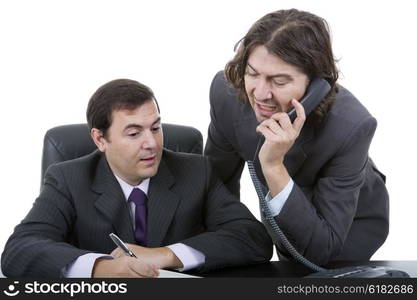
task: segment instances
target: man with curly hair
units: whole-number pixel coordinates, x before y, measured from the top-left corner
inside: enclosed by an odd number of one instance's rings
[[[345,88],[337,84],[338,74],[332,49],[328,25],[324,19],[307,12],[291,9],[269,13],[257,21],[237,44],[235,56],[226,66],[224,71],[218,73],[213,80],[210,91],[211,119],[205,153],[211,159],[218,174],[232,193],[239,195],[241,174],[246,161],[254,161],[257,176],[263,184],[267,192],[265,196],[274,219],[299,253],[316,263],[324,265],[333,260],[368,260],[383,243],[387,237],[389,224],[388,195],[385,185],[385,176],[379,172],[367,154],[377,123],[364,106]],[[306,116],[303,106],[299,103],[314,78],[324,78],[332,88],[311,114]],[[278,255],[283,259],[291,257],[280,241],[275,239],[273,231],[269,231],[276,244]],[[297,116],[292,123],[287,113],[293,107]]]

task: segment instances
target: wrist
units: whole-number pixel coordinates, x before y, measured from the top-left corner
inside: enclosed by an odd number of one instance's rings
[[[287,174],[287,171],[285,166],[282,161],[277,163],[273,164],[262,164],[261,162],[261,168],[263,173],[265,177],[267,176],[278,175],[276,176]]]
[[[173,269],[182,268],[183,266],[183,264],[182,263],[171,249],[167,247],[160,247],[159,250],[161,254],[162,262],[163,262],[161,268],[166,268]]]
[[[113,259],[105,258],[97,258],[95,262],[91,273],[91,277],[94,278],[100,277],[104,277],[108,276],[108,273],[107,272],[111,264]]]
[[[286,168],[283,163],[279,163],[281,164],[271,165],[264,167],[262,165],[262,171],[267,183],[272,198],[274,197],[282,191],[287,185],[291,178],[290,177]]]

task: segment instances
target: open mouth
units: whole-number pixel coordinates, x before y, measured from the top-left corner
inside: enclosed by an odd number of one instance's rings
[[[261,114],[268,115],[268,116],[276,113],[280,111],[279,107],[277,105],[267,104],[256,101],[255,100],[255,104],[257,109]]]

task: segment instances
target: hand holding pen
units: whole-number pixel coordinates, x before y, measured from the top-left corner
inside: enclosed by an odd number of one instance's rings
[[[174,253],[169,247],[153,247],[153,248],[141,246],[140,245],[128,244],[123,243],[113,232],[110,236],[117,247],[116,249],[112,251],[110,255],[116,258],[124,257],[125,256],[136,257],[140,260],[155,266],[159,269],[177,269],[183,267],[182,263]]]
[[[92,276],[95,277],[139,277],[156,277],[160,274],[156,267],[146,262],[135,257],[134,253],[130,251],[122,241],[118,237],[114,235],[120,242],[120,246],[118,243],[117,245],[121,250],[124,245],[125,249],[123,251],[127,251],[127,255],[112,259],[108,259],[107,257],[99,258],[96,261],[93,268]],[[116,243],[114,238],[112,236],[112,240]]]
[[[137,260],[142,261],[142,260],[137,257],[118,236],[113,233],[112,232],[109,236],[119,249],[121,249],[125,255],[124,257],[128,257],[126,255]],[[161,269],[162,270],[157,270],[158,274],[155,276],[169,278],[175,277],[176,278],[180,277],[184,277],[191,278],[189,277],[197,278],[197,276],[189,275],[176,272],[168,271]],[[120,251],[117,249],[112,252],[112,256],[120,258]],[[164,248],[159,248],[162,249]]]

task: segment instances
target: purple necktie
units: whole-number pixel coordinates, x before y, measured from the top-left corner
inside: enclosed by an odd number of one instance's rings
[[[132,201],[135,205],[135,238],[138,244],[142,246],[146,246],[146,234],[147,212],[147,197],[145,193],[141,190],[135,187],[129,197],[128,201]]]

